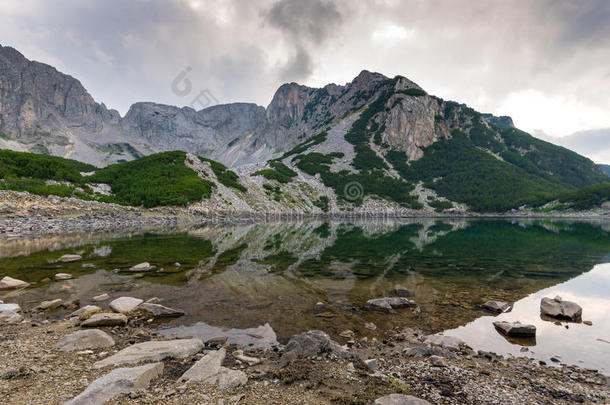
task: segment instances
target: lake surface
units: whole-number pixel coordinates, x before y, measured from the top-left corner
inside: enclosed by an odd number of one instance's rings
[[[530,356],[549,362],[552,355],[567,363],[610,371],[610,221],[520,220],[371,220],[350,223],[319,221],[237,225],[213,225],[145,234],[119,235],[78,235],[29,241],[0,242],[0,276],[7,275],[34,283],[31,288],[4,299],[28,308],[50,298],[79,299],[82,305],[92,303],[93,296],[106,292],[113,298],[125,295],[143,298],[160,297],[164,305],[185,310],[187,315],[159,325],[167,333],[200,322],[219,327],[254,328],[268,323],[281,341],[304,330],[321,329],[336,337],[342,330],[351,329],[361,336],[383,337],[388,330],[397,327],[412,327],[428,333],[442,332],[461,337],[474,348],[519,356]],[[540,318],[539,305],[541,297],[557,295],[583,306],[583,320],[593,322],[592,326],[574,323],[558,325]],[[418,307],[401,310],[392,315],[364,310],[366,300],[386,295],[398,283],[413,291]],[[515,320],[535,324],[538,329],[537,340],[525,342],[507,341],[490,324],[496,319]],[[491,299],[514,302],[513,311],[494,317],[479,308],[482,303]],[[124,271],[145,260],[163,270],[138,274]],[[59,264],[56,259],[66,253],[82,253],[83,261]],[[53,275],[60,272],[72,273],[74,280],[54,282]],[[328,309],[314,312],[316,302],[323,302]],[[368,321],[378,326],[374,332],[364,327]]]

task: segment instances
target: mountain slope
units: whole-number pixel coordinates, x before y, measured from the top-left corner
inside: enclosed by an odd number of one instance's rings
[[[0,148],[27,150],[73,158],[99,166],[132,159],[162,151],[185,150],[178,158],[204,181],[207,175],[218,187],[197,185],[195,194],[201,197],[209,196],[209,207],[275,212],[404,211],[421,210],[434,211],[471,209],[480,212],[504,211],[555,197],[564,191],[608,181],[600,168],[588,159],[568,150],[537,139],[515,128],[510,118],[481,114],[466,106],[429,95],[415,83],[401,76],[390,79],[378,73],[363,71],[351,82],[343,86],[332,84],[316,89],[292,83],[281,85],[267,108],[245,103],[212,106],[199,111],[152,103],[135,103],[124,117],[94,101],[78,81],[47,65],[29,61],[12,48],[0,47]],[[141,165],[149,160],[144,159],[132,165],[115,166],[116,176],[104,178],[104,183],[115,187]],[[123,190],[129,195],[123,202],[136,203],[144,201],[142,191],[126,185]],[[216,160],[236,169],[232,175]],[[153,205],[167,199],[147,202]]]
[[[608,176],[610,176],[610,165],[600,164],[599,166],[604,173]]]

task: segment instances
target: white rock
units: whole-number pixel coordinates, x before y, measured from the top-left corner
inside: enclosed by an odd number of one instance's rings
[[[88,330],[81,330],[63,337],[55,346],[59,351],[78,351],[86,349],[93,349],[104,348],[114,346],[115,342],[111,336],[99,329],[90,329]]]
[[[100,405],[121,394],[124,394],[147,388],[151,380],[160,375],[163,371],[163,363],[153,363],[153,364],[130,368],[122,368],[116,369],[91,383],[83,392],[73,399],[65,404],[67,405]]]
[[[81,255],[73,254],[68,254],[61,256],[59,259],[59,261],[64,262],[72,262],[77,261],[82,259],[82,257]]]
[[[21,312],[21,306],[15,303],[9,303],[7,304],[0,304],[0,312]]]
[[[67,273],[59,273],[55,274],[55,279],[58,280],[67,280],[72,278],[72,275]]]
[[[259,364],[261,361],[260,359],[253,357],[248,356],[241,354],[243,355],[235,355],[234,357],[239,360],[246,363],[251,366]]]
[[[15,279],[11,277],[7,276],[4,276],[0,281],[0,290],[8,290],[24,288],[30,285],[26,282],[21,280]]]
[[[62,305],[63,301],[60,298],[52,300],[46,301],[41,302],[36,308],[36,309],[41,310],[55,309]]]
[[[124,349],[112,356],[97,362],[93,365],[96,369],[108,366],[116,366],[126,364],[133,364],[141,362],[148,362],[161,361],[166,358],[184,359],[189,357],[200,351],[204,345],[200,339],[178,339],[167,341],[151,341],[135,344]]]
[[[247,383],[247,376],[244,372],[237,370],[232,370],[221,366],[226,354],[225,348],[222,348],[217,351],[209,353],[201,359],[181,376],[179,382],[203,382],[207,384],[215,385],[220,389],[233,388]]]
[[[113,311],[121,313],[128,313],[132,311],[139,305],[144,301],[141,299],[130,297],[120,297],[110,302],[109,306]]]
[[[110,298],[108,294],[106,293],[105,293],[95,296],[91,299],[94,299],[92,300],[98,302],[106,300]]]
[[[118,326],[127,325],[128,319],[125,315],[117,313],[98,313],[93,315],[89,318],[81,323],[81,326],[86,327],[111,326]]]
[[[155,269],[156,267],[147,262],[144,262],[133,266],[129,268],[129,271],[139,272],[144,271],[150,271]]]
[[[11,304],[0,304],[0,324],[13,324],[21,322],[23,320],[23,316],[17,313],[21,311],[21,307],[17,304],[9,303]]]
[[[438,334],[434,335],[430,335],[426,337],[425,342],[433,346],[438,346],[449,349],[454,351],[459,350],[461,346],[465,344],[464,341],[456,337],[441,335]]]

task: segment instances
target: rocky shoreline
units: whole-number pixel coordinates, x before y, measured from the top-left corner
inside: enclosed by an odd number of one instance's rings
[[[26,192],[0,191],[0,240],[14,240],[20,238],[35,238],[45,235],[64,235],[76,233],[112,233],[116,232],[145,231],[149,229],[174,227],[182,225],[194,225],[210,223],[238,223],[327,219],[340,220],[359,219],[434,218],[533,218],[598,219],[610,219],[610,211],[601,209],[584,212],[566,212],[559,214],[546,214],[527,211],[515,211],[499,214],[480,214],[468,212],[438,213],[425,211],[377,212],[342,212],[322,214],[310,214],[283,212],[258,213],[234,211],[204,211],[187,207],[164,207],[148,209],[53,196],[38,196]]]
[[[531,404],[608,403],[610,396],[609,378],[595,371],[573,366],[550,366],[528,358],[502,357],[492,353],[474,351],[457,338],[438,335],[427,336],[416,330],[402,329],[387,331],[385,338],[369,339],[346,329],[335,341],[322,331],[308,331],[292,337],[289,341],[252,349],[247,342],[238,343],[226,337],[166,339],[157,333],[162,312],[146,310],[145,307],[166,308],[154,298],[144,303],[138,299],[124,297],[96,308],[89,307],[78,311],[78,303],[42,303],[34,308],[16,310],[20,318],[0,325],[0,350],[3,354],[0,364],[0,396],[8,403],[61,404],[76,398],[72,403],[98,404],[108,399],[110,404],[194,404],[267,404],[271,403],[310,404],[497,404]]]

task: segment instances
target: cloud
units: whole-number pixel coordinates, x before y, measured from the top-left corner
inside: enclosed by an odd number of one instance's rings
[[[78,78],[97,100],[125,112],[131,103],[144,100],[187,106],[200,90],[209,90],[219,102],[249,101],[266,105],[282,82],[294,81],[313,86],[322,86],[330,82],[344,83],[352,79],[363,69],[382,72],[388,76],[405,75],[433,94],[466,103],[481,111],[512,116],[517,126],[529,131],[539,130],[552,136],[610,127],[610,18],[610,2],[605,0],[535,0],[527,2],[516,0],[474,2],[470,0],[373,0],[365,2],[342,0],[148,0],[116,1],[111,4],[91,0],[5,0],[0,3],[2,45],[12,45],[28,57],[49,63]],[[171,89],[172,80],[189,65],[193,96],[177,96]]]

